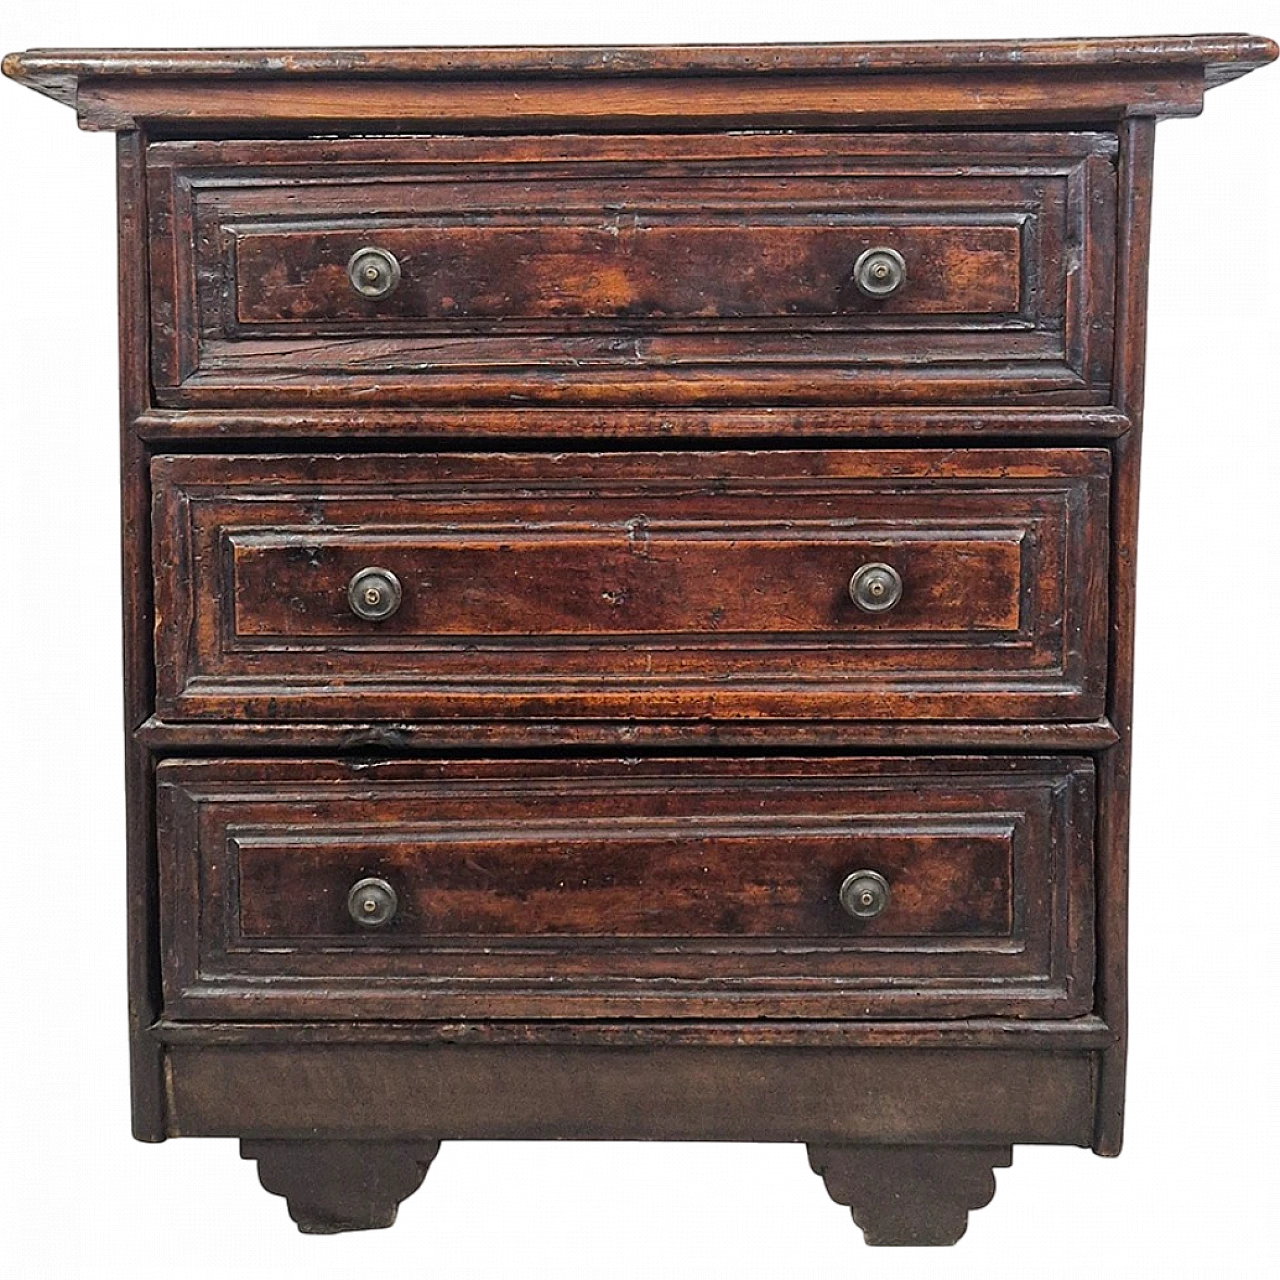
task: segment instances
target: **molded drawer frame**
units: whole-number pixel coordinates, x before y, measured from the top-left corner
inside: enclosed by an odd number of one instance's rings
[[[660,759],[621,761],[170,760],[157,771],[166,1016],[193,1019],[738,1017],[791,1018],[1078,1016],[1092,1009],[1094,768],[1085,758],[991,756],[792,760]],[[363,929],[345,917],[348,884],[373,874],[399,886],[402,912],[382,929]],[[879,867],[888,876],[892,897],[881,918],[855,922],[835,899],[845,873]],[[621,910],[615,928],[602,928],[598,911]],[[654,905],[647,922],[635,898]]]
[[[158,142],[148,148],[153,375],[157,404],[169,407],[577,404],[976,404],[1105,405],[1111,398],[1116,232],[1116,138],[1108,133],[993,133],[468,137]],[[351,253],[383,242],[406,259],[402,283],[385,301],[359,299],[345,278]],[[866,299],[851,282],[859,254],[884,244],[907,258],[908,282],[895,298]]]
[[[1106,693],[1109,452],[1075,449],[524,455],[161,456],[153,461],[158,711],[166,721],[294,723],[336,721],[578,720],[1088,721],[1102,714]],[[405,580],[402,609],[383,622],[364,622],[350,611],[346,585],[361,568],[381,561]],[[891,562],[905,578],[902,602],[884,614],[866,614],[849,599],[849,578],[862,563]]]

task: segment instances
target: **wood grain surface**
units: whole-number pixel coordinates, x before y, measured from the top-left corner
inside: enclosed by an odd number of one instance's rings
[[[154,379],[159,403],[171,406],[574,403],[865,403],[1106,404],[1110,385],[1115,197],[1115,138],[1102,132],[1065,133],[574,136],[155,143],[149,151]],[[348,260],[367,245],[393,253],[401,265],[400,285],[385,299],[365,299],[347,279]],[[856,288],[853,269],[864,251],[888,247],[903,256],[907,281],[889,298],[869,299]]]
[[[545,718],[943,720],[1092,720],[1103,707],[1108,453],[1082,449],[1009,452],[996,450],[518,455],[159,456],[154,461],[159,711],[173,720]],[[390,569],[403,585],[401,610],[379,623],[357,618],[347,599],[348,582],[368,565]],[[902,600],[887,613],[867,614],[850,599],[849,582],[860,565],[889,563],[903,579]]]
[[[821,760],[476,761],[166,761],[160,768],[166,1010],[177,1017],[337,1018],[855,1016],[1080,1015],[1091,1008],[1093,767],[1078,758],[1008,757]],[[893,895],[882,916],[859,922],[842,911],[837,896],[845,876],[864,868],[885,876]],[[369,875],[390,882],[402,907],[377,930],[354,923],[347,911],[347,890]]]

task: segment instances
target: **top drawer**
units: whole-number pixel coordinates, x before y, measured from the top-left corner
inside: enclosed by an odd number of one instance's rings
[[[813,403],[1106,404],[1110,397],[1115,223],[1114,138],[1099,134],[761,135],[717,137],[428,137],[278,142],[164,142],[149,148],[154,383],[161,405]]]

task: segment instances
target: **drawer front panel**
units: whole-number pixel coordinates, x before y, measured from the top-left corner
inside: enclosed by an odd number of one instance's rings
[[[1087,1012],[1091,1002],[1093,767],[1080,759],[864,759],[823,761],[467,762],[166,761],[159,770],[167,1012],[173,1016],[246,1017],[246,1000],[270,1017],[653,1016],[912,1016]],[[878,916],[858,920],[840,905],[841,885],[858,871],[873,871],[888,884],[888,904]],[[376,928],[354,921],[348,895],[370,877],[392,887],[397,910]]]
[[[745,454],[222,457],[167,456],[154,461],[158,712],[173,720],[728,719],[754,718],[1093,719],[1104,711],[1108,454],[1100,450]],[[399,609],[379,622],[357,615],[347,588],[367,567],[390,571],[401,589]],[[867,612],[850,597],[851,578],[866,565],[886,565],[901,581],[901,599],[885,612]]]
[[[475,138],[158,143],[149,148],[154,378],[161,405],[621,403],[1108,403],[1111,374],[1115,221],[1114,137],[1018,134]],[[348,275],[354,255],[370,246],[392,256],[397,274],[390,292],[371,298]],[[858,262],[876,248],[899,254],[906,280],[883,297],[858,287]]]

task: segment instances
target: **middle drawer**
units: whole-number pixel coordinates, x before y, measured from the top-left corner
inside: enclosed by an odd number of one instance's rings
[[[972,450],[562,455],[164,456],[154,459],[158,714],[169,720],[702,719],[1091,719],[1103,714],[1105,696],[1109,453],[1103,449]]]

